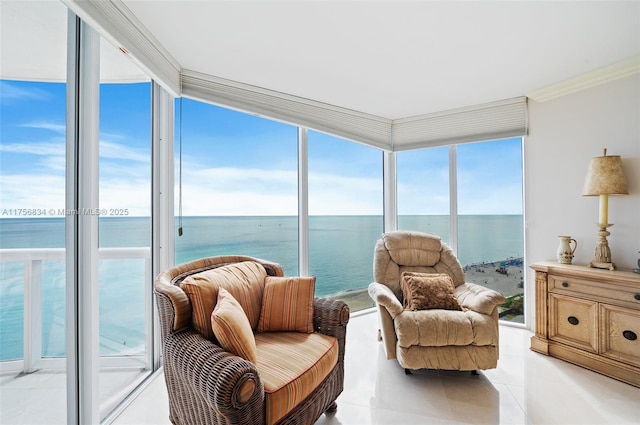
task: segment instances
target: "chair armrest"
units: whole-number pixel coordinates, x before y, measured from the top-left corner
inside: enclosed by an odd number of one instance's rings
[[[335,337],[338,341],[339,349],[339,362],[344,361],[346,337],[346,327],[350,317],[349,307],[344,301],[326,298],[320,298],[316,297],[314,300],[314,312],[313,325],[316,332]]]
[[[349,307],[344,301],[326,298],[318,298],[317,296],[314,300],[314,317],[313,319],[315,331],[329,336],[333,336],[337,338],[344,337],[346,330],[346,326],[350,317]]]
[[[455,292],[459,303],[461,307],[470,309],[479,313],[490,315],[496,307],[506,301],[505,297],[501,293],[474,283],[467,282],[456,287]]]
[[[404,309],[402,305],[391,289],[385,285],[373,281],[368,287],[368,291],[369,295],[377,304],[385,307],[393,320],[398,315],[402,313]]]
[[[172,412],[172,416],[187,418],[194,412],[211,412],[217,416],[220,423],[264,423],[264,388],[254,364],[230,353],[203,337],[192,329],[186,329],[167,336],[163,345],[165,377],[172,406],[176,409],[184,409],[184,412]]]

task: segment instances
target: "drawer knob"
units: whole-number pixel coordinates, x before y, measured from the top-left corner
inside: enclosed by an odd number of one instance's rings
[[[579,323],[579,319],[573,316],[569,316],[567,320],[572,325],[578,325]]]
[[[640,302],[640,294],[635,294],[634,297],[635,300],[639,300]]]
[[[628,340],[633,341],[637,339],[637,335],[635,332],[628,330],[626,330],[622,332],[623,337],[627,339]]]
[[[565,287],[565,288],[569,286],[570,285],[566,282],[562,282],[562,286]]]

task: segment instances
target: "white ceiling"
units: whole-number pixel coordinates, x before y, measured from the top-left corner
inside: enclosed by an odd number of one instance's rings
[[[31,1],[17,0],[19,1],[0,0],[0,78],[14,80],[61,82],[66,80],[67,72],[67,22],[68,12],[66,6],[58,0]],[[101,78],[103,82],[118,81],[136,81],[149,80],[147,76],[126,56],[115,47],[101,38]]]
[[[413,116],[526,95],[548,86],[633,58],[640,57],[640,1],[566,2],[518,1],[269,1],[238,1],[122,0],[124,4],[183,68],[255,86],[391,119]],[[66,9],[60,2],[14,2],[2,0],[0,4],[2,45],[1,78],[10,78],[31,75],[36,79],[64,79]],[[127,79],[128,71],[118,75],[124,68],[120,62],[108,79]],[[110,60],[121,62],[127,57],[108,52]],[[130,78],[135,79],[136,70],[132,67]]]
[[[180,64],[182,68],[392,119],[440,111],[519,96],[608,65],[640,55],[640,1],[623,2],[453,1],[155,1],[123,0],[126,5]]]

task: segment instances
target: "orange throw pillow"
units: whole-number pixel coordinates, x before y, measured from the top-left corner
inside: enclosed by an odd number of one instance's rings
[[[414,272],[403,272],[401,276],[401,285],[404,298],[405,309],[413,311],[418,310],[435,309],[458,310],[462,310],[457,300],[455,293],[455,288],[452,278],[447,274],[418,273]]]
[[[222,348],[255,364],[257,361],[257,352],[255,338],[248,319],[242,308],[238,302],[228,291],[223,288],[219,288],[217,302],[215,307],[211,315],[211,325],[214,334]]]
[[[280,331],[291,331],[309,333],[313,333],[313,308],[316,276],[308,277],[277,277],[267,276],[265,280],[265,286],[262,301],[262,307],[257,329],[258,332]]]

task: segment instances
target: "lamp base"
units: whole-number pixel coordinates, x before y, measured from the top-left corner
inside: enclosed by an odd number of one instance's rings
[[[596,268],[615,270],[615,264],[611,260],[611,252],[608,244],[607,237],[611,233],[607,231],[607,227],[613,226],[613,224],[606,223],[608,224],[596,224],[599,228],[598,234],[599,238],[595,251],[594,258],[589,265],[589,267]]]
[[[606,269],[611,270],[615,270],[616,267],[614,263],[608,262],[591,261],[589,264],[589,267],[594,268]]]

